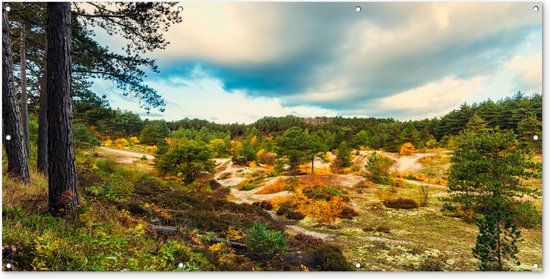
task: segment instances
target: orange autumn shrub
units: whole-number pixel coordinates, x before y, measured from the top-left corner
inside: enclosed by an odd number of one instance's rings
[[[285,179],[283,178],[279,178],[272,183],[266,186],[261,190],[256,193],[258,194],[269,194],[281,192],[286,190],[287,183]]]
[[[265,174],[269,176],[270,175],[274,174],[275,173],[275,169],[274,166],[267,165],[263,168],[265,169]]]
[[[332,223],[342,215],[345,210],[354,212],[349,206],[349,200],[341,196],[333,196],[328,199],[319,199],[311,198],[303,194],[301,190],[313,187],[319,187],[323,185],[328,185],[330,180],[328,177],[309,175],[311,176],[301,177],[294,194],[289,197],[274,197],[270,202],[274,209],[277,210],[284,204],[286,206],[290,205],[293,210],[304,215],[305,216],[313,218],[317,223]],[[287,180],[283,182],[287,185]]]
[[[410,155],[415,153],[416,151],[415,147],[414,146],[411,142],[406,142],[401,146],[399,154],[404,155]]]
[[[323,168],[315,168],[314,173],[314,174],[323,176],[328,175],[332,175],[332,172],[330,171],[331,170],[325,167],[321,167]]]
[[[341,215],[343,211],[347,206],[342,197],[335,197],[328,201],[322,200],[323,201],[308,199],[302,203],[298,204],[297,211],[316,220],[319,223],[331,223],[335,221]]]
[[[289,197],[273,197],[270,202],[272,206],[275,210],[279,209],[281,205],[282,204],[289,201]]]

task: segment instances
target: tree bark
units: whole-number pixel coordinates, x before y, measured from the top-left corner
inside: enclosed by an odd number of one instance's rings
[[[71,59],[70,52],[71,34],[71,23],[70,2],[49,2],[47,10],[47,50],[48,56],[47,63],[47,108],[48,130],[48,154],[49,210],[55,214],[62,214],[73,209],[78,204],[78,195],[76,181],[76,174],[75,155],[72,128],[71,76]]]
[[[315,156],[314,156],[311,161],[311,174],[314,174],[314,164]]]
[[[2,21],[2,54],[3,58],[2,67],[2,117],[3,131],[2,140],[6,153],[8,161],[8,173],[26,183],[30,182],[28,160],[27,155],[23,140],[23,134],[20,123],[20,114],[15,92],[14,80],[10,46],[9,27],[7,19],[8,13],[6,10],[7,3],[2,3],[3,20]]]
[[[21,26],[20,37],[20,71],[21,69],[20,78],[20,85],[21,89],[20,102],[21,123],[23,134],[23,139],[25,148],[28,155],[30,157],[32,153],[31,153],[29,133],[28,118],[28,98],[26,84],[26,61],[25,38],[25,25],[23,22]]]

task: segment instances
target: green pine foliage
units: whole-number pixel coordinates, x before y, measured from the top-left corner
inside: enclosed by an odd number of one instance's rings
[[[365,166],[368,173],[367,176],[369,178],[374,182],[380,184],[389,185],[391,182],[390,176],[389,169],[393,164],[393,160],[387,157],[376,152],[373,152],[369,157],[366,166]]]
[[[531,162],[530,153],[518,143],[516,135],[511,130],[503,131],[498,129],[485,131],[476,129],[484,125],[469,125],[470,127],[461,134],[457,148],[453,157],[449,177],[449,192],[451,196],[448,200],[462,204],[464,207],[473,209],[480,213],[478,220],[479,234],[476,242],[476,246],[472,251],[474,256],[480,261],[479,268],[483,270],[505,270],[509,268],[506,261],[514,260],[518,250],[516,243],[522,235],[513,221],[512,211],[507,210],[510,204],[514,203],[516,198],[526,195],[536,197],[540,193],[523,184],[524,179],[535,177],[537,165]],[[478,124],[483,122],[475,120]]]
[[[291,169],[293,174],[296,174],[298,166],[304,159],[307,155],[308,145],[308,135],[299,127],[292,127],[287,130],[284,133],[281,137],[277,139],[276,151],[278,155],[282,156],[286,156],[290,164]]]
[[[479,269],[483,271],[500,271],[507,270],[509,265],[518,264],[517,259],[518,249],[516,243],[521,239],[521,232],[512,221],[511,217],[502,210],[501,206],[497,204],[489,209],[487,213],[478,221],[479,233],[476,239],[476,244],[472,251],[475,258],[479,260]]]
[[[285,252],[288,248],[284,235],[281,231],[270,230],[265,224],[260,223],[256,223],[253,227],[248,230],[248,235],[247,242],[249,253],[253,257],[259,260],[268,260]]]
[[[347,142],[343,141],[340,145],[337,150],[337,159],[340,163],[341,168],[342,167],[349,167],[352,165],[351,158],[351,150],[348,145]]]

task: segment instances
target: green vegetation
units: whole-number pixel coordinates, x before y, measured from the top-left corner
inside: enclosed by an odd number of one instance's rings
[[[260,223],[256,223],[253,227],[248,230],[248,235],[247,244],[249,248],[249,253],[255,258],[261,260],[268,260],[274,257],[283,253],[287,250],[287,244],[283,234],[279,231],[275,231],[269,230],[267,226]]]
[[[389,168],[393,165],[393,161],[389,158],[374,151],[369,157],[366,165],[366,169],[368,173],[368,176],[373,182],[387,185],[391,183],[390,179]]]
[[[203,144],[200,143],[193,140],[186,140],[188,141],[178,142],[156,161],[156,167],[161,175],[170,175],[183,178],[185,183],[190,183],[194,181],[201,172],[211,172],[214,170],[215,164],[212,160],[213,156],[212,150]]]
[[[351,151],[348,145],[344,140],[339,146],[336,152],[337,158],[336,164],[337,166],[346,168],[351,166]]]
[[[461,135],[459,145],[452,159],[452,164],[449,177],[449,191],[452,195],[448,200],[459,203],[465,207],[473,209],[481,214],[477,221],[480,232],[477,238],[476,246],[473,250],[474,255],[480,262],[478,267],[482,270],[508,270],[507,260],[515,260],[518,252],[516,243],[522,234],[512,220],[512,211],[507,210],[514,202],[514,197],[521,197],[525,195],[535,197],[540,194],[536,190],[529,188],[522,183],[521,179],[527,179],[535,176],[536,172],[532,171],[538,166],[532,160],[527,150],[519,145],[515,135],[512,131],[486,130],[481,120],[474,118],[469,122],[468,129]],[[470,125],[474,122],[478,125]]]
[[[57,218],[47,212],[47,179],[35,172],[36,165],[31,165],[31,185],[4,176],[3,239],[6,247],[16,249],[17,253],[4,253],[17,270],[170,270],[174,271],[215,270],[357,270],[352,264],[360,261],[362,270],[408,271],[413,270],[532,270],[531,262],[542,262],[541,201],[538,192],[542,190],[539,164],[541,156],[526,151],[537,151],[526,142],[533,125],[518,124],[518,130],[493,130],[485,117],[476,114],[464,124],[465,130],[455,135],[447,134],[438,140],[430,128],[416,126],[418,121],[404,122],[363,119],[332,119],[330,123],[312,125],[299,118],[269,118],[271,125],[259,120],[260,126],[224,125],[189,119],[175,122],[145,121],[142,130],[125,133],[121,130],[104,133],[101,129],[83,124],[75,125],[80,202],[73,214]],[[513,193],[518,197],[504,199],[498,208],[486,206],[492,198],[478,194],[464,197],[464,189],[475,182],[479,189],[467,188],[469,192],[501,190],[501,197]],[[416,170],[392,171],[399,160],[413,158],[413,152],[421,153],[415,163]],[[101,139],[104,146],[137,153],[131,157],[98,147],[94,139]],[[499,184],[488,173],[491,163],[499,169]],[[339,174],[346,158],[353,173]],[[395,138],[372,134],[373,130],[395,133]],[[524,166],[525,176],[518,170],[509,167],[512,161],[515,166]],[[372,151],[378,140],[385,151]],[[155,127],[166,127],[166,133],[154,133]],[[143,132],[155,140],[143,143]],[[333,173],[329,167],[339,163],[341,169]],[[37,129],[31,129],[30,137],[36,139]],[[454,190],[447,192],[447,179]],[[144,153],[156,156],[150,161]],[[356,123],[371,123],[371,128]],[[500,234],[502,242],[495,242]]]

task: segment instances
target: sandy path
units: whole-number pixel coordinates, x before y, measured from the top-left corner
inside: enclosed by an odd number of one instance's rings
[[[128,151],[110,148],[101,146],[98,149],[108,153],[115,154],[117,158],[113,158],[119,163],[128,164],[133,164],[135,160],[140,160],[144,156],[149,160],[154,160],[155,158],[154,156],[146,154]]]

